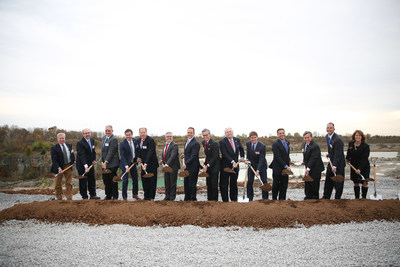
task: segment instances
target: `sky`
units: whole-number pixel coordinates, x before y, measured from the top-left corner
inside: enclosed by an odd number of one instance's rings
[[[261,136],[276,135],[276,129],[283,127],[289,133],[309,131],[325,134],[326,124],[333,121],[338,134],[351,134],[357,128],[374,135],[400,135],[400,1],[375,0],[295,1],[231,1],[213,0],[209,1],[171,0],[152,1],[120,0],[109,1],[95,0],[0,0],[0,125],[15,125],[26,128],[56,126],[61,129],[103,131],[106,125],[112,124],[115,134],[122,135],[125,129],[130,128],[135,132],[146,126],[150,135],[161,135],[170,130],[176,135],[185,135],[187,127],[194,127],[198,135],[204,127],[210,129],[212,134],[223,137],[225,127],[232,127],[235,134],[247,134],[254,129]]]

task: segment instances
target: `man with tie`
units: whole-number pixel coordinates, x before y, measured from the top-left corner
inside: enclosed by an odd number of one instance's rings
[[[178,171],[180,167],[179,156],[179,149],[177,144],[173,140],[173,136],[171,132],[167,132],[165,136],[166,143],[163,150],[161,164],[168,167],[172,168],[172,172],[164,172],[165,192],[165,196],[164,200],[174,201],[176,197],[176,191]]]
[[[238,191],[237,182],[239,170],[239,154],[240,156],[240,161],[244,162],[244,149],[241,143],[239,138],[233,137],[233,132],[232,128],[225,128],[225,137],[219,143],[222,158],[221,161],[220,186],[221,197],[223,202],[229,202],[228,193],[228,183],[230,188],[229,192],[229,196],[231,201],[237,201],[238,197]],[[234,173],[222,171],[226,168],[230,168],[234,170]]]
[[[117,200],[119,195],[118,190],[118,183],[112,180],[114,176],[117,176],[117,171],[119,166],[119,162],[118,141],[113,134],[113,129],[111,125],[105,126],[105,135],[102,139],[102,169],[111,171],[108,173],[103,173],[102,178],[103,176],[103,180],[105,187],[105,193],[106,195],[105,200],[109,200],[112,199]]]
[[[218,201],[218,182],[220,169],[219,144],[212,139],[211,140],[210,130],[205,128],[202,132],[203,139],[202,143],[206,157],[205,161],[205,165],[203,171],[207,172],[210,175],[206,178],[207,192],[207,197],[208,201]]]
[[[184,191],[185,195],[184,200],[187,201],[197,201],[196,195],[199,167],[200,166],[199,161],[199,155],[200,145],[195,136],[195,130],[192,126],[187,129],[187,139],[185,143],[184,153],[182,156],[184,159],[183,169],[189,171],[189,176],[184,177]]]
[[[153,138],[147,135],[147,128],[139,128],[140,141],[139,146],[140,147],[139,152],[139,157],[138,161],[142,163],[141,165],[142,171],[141,170],[143,188],[144,194],[144,200],[149,200],[154,201],[156,193],[157,179],[157,169],[159,166],[156,153],[156,144]],[[155,174],[151,177],[142,177],[147,173],[145,172]]]
[[[277,200],[279,197],[279,200],[286,200],[286,194],[288,186],[288,175],[282,175],[282,170],[286,169],[291,172],[290,165],[290,143],[284,138],[286,137],[284,128],[278,128],[277,133],[278,139],[272,144],[273,160],[269,167],[273,170],[272,200]]]
[[[344,178],[345,174],[345,166],[344,145],[342,139],[335,132],[334,124],[331,122],[327,124],[326,130],[327,132],[326,139],[328,147],[328,153],[327,157],[329,157],[332,163],[333,169],[328,162],[326,176],[325,180],[323,198],[326,199],[330,199],[334,187],[335,189],[335,199],[340,199],[343,191],[344,182],[336,182],[331,179],[332,176],[334,176],[334,173],[342,175]]]
[[[267,170],[266,150],[266,146],[262,143],[258,141],[258,136],[257,132],[253,131],[249,135],[250,141],[246,141],[247,154],[247,158],[251,163],[251,165],[256,172],[256,176],[260,178],[264,184],[267,182],[267,173],[266,168]],[[249,201],[253,201],[254,193],[253,186],[255,175],[253,171],[249,167],[248,172],[247,194]],[[262,191],[262,199],[268,199],[268,192]]]
[[[323,160],[322,162],[320,148],[317,143],[313,141],[312,133],[309,131],[305,131],[303,135],[304,142],[302,150],[303,152],[303,161],[305,168],[305,176],[310,176],[314,181],[305,181],[305,200],[310,199],[319,199],[319,191],[320,187],[321,173],[324,169]]]
[[[65,178],[66,189],[65,193],[67,200],[72,200],[72,168],[67,169],[63,173],[63,170],[71,166],[75,162],[75,158],[72,147],[72,144],[68,143],[65,143],[65,137],[66,137],[64,133],[57,133],[57,139],[58,143],[51,147],[51,155],[52,163],[51,172],[59,175],[55,179],[55,192],[57,200],[62,200],[62,181],[63,175]]]
[[[83,136],[78,142],[76,146],[77,154],[77,160],[76,164],[78,173],[78,175],[83,175],[84,173],[86,178],[79,179],[79,185],[80,193],[83,199],[88,199],[88,192],[89,190],[90,199],[100,199],[100,197],[96,196],[96,183],[94,170],[94,166],[96,163],[95,140],[91,137],[91,130],[87,128],[82,131]],[[94,165],[91,167],[89,166]]]
[[[122,172],[123,176],[122,187],[122,194],[123,200],[127,200],[127,191],[129,180],[129,174],[131,175],[132,181],[132,195],[136,200],[140,200],[140,197],[138,195],[138,174],[136,166],[130,167],[133,163],[137,162],[137,156],[139,148],[139,144],[137,139],[133,138],[133,133],[131,129],[128,129],[124,131],[126,139],[120,142],[120,168]],[[129,167],[131,169],[128,171]]]

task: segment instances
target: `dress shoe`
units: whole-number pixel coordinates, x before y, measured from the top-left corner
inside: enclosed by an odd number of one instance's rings
[[[94,199],[97,200],[101,198],[97,196],[96,196],[91,196],[90,199]]]
[[[128,201],[127,198],[123,198],[124,201]]]
[[[141,200],[141,199],[137,194],[132,196],[134,197],[132,198],[135,198],[137,200]]]

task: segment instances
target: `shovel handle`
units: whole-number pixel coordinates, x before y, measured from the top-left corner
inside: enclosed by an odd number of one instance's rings
[[[337,175],[335,174],[337,173],[333,172],[333,165],[331,161],[331,159],[329,159],[330,167],[331,165],[332,172],[334,175],[335,176]]]
[[[377,176],[377,172],[375,163],[373,168],[374,172],[374,184],[376,184],[377,178],[376,180]]]
[[[245,173],[244,187],[245,189],[247,186],[248,172],[248,171],[247,169]]]
[[[258,176],[257,175],[256,171],[254,169],[251,165],[252,164],[248,164],[248,167],[249,165],[254,174],[259,180],[261,184],[262,187],[264,184],[260,177]]]
[[[74,166],[76,164],[71,164],[71,165],[64,169],[59,173],[54,176],[55,179],[58,175],[59,175],[63,173]]]
[[[347,164],[362,178],[362,180],[365,180],[364,176],[360,173],[357,173],[357,169],[349,162]]]

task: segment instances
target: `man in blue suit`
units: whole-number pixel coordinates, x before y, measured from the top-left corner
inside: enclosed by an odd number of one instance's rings
[[[283,175],[281,174],[284,169],[290,170],[290,143],[284,138],[286,137],[284,128],[278,128],[277,133],[278,139],[272,144],[273,160],[269,167],[273,170],[272,200],[277,200],[279,196],[279,200],[286,200],[286,194],[288,186],[288,175]]]
[[[204,165],[205,165],[203,171],[207,172],[210,175],[206,178],[207,190],[207,201],[218,201],[218,183],[220,170],[220,166],[219,147],[218,143],[211,138],[210,129],[203,129],[202,133],[203,139],[204,139],[202,143],[206,157]]]
[[[265,184],[267,181],[267,173],[266,168],[267,170],[266,151],[266,146],[262,143],[258,141],[258,136],[257,132],[253,131],[249,135],[250,141],[246,141],[247,154],[247,158],[251,163],[251,165],[256,172],[257,177],[259,177]],[[254,196],[253,185],[254,180],[255,176],[253,171],[249,167],[248,172],[247,195],[250,201],[252,201]],[[262,191],[262,199],[268,199],[268,192]]]
[[[327,131],[326,139],[328,147],[328,153],[327,157],[329,157],[332,163],[333,167],[332,169],[329,162],[327,166],[326,176],[325,180],[323,198],[326,199],[330,199],[334,187],[335,189],[335,199],[340,199],[343,191],[344,182],[336,182],[331,179],[332,176],[334,176],[333,172],[340,175],[345,176],[345,166],[344,145],[342,139],[335,132],[334,124],[331,122],[327,124],[326,132]]]
[[[125,174],[127,172],[129,168],[133,163],[137,162],[137,157],[139,149],[139,143],[137,139],[133,138],[133,133],[131,129],[125,130],[125,135],[126,139],[120,142],[120,169],[122,170],[122,174],[124,174],[123,179],[122,186],[122,194],[123,200],[127,200],[127,191],[129,180],[129,174],[131,175],[132,179],[132,197],[140,201],[140,197],[138,195],[138,177],[137,166],[133,166],[127,174]]]
[[[185,195],[184,200],[187,201],[197,201],[196,195],[199,167],[200,166],[199,161],[199,155],[200,145],[198,141],[195,136],[195,130],[193,127],[189,127],[187,131],[187,139],[185,144],[184,153],[183,157],[185,161],[181,167],[189,172],[189,176],[184,177],[184,191]]]
[[[238,191],[237,182],[239,170],[239,165],[238,163],[240,154],[240,161],[244,161],[244,149],[241,143],[239,138],[233,137],[233,132],[232,128],[225,128],[225,137],[219,143],[221,153],[222,157],[221,162],[220,185],[220,190],[223,203],[229,201],[228,194],[228,183],[230,188],[229,196],[231,201],[237,201],[238,197]],[[226,168],[232,168],[236,173],[233,173],[222,171]]]

